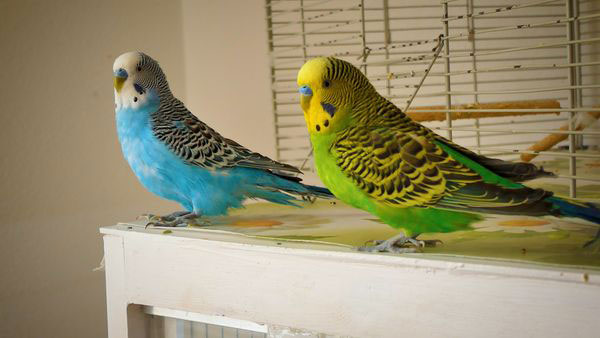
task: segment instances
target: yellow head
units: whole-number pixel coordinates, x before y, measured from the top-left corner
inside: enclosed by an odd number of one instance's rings
[[[353,108],[358,98],[370,94],[375,91],[366,78],[358,69],[348,62],[331,57],[322,57],[310,60],[303,65],[298,74],[297,81],[301,98],[301,104],[309,133],[316,135],[327,134],[343,129],[349,124]]]

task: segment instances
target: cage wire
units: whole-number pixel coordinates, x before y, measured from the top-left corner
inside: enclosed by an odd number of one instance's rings
[[[145,306],[142,308],[150,320],[147,323],[148,326],[149,338],[256,338],[265,338],[268,336],[265,329],[256,330],[256,326],[264,326],[258,324],[247,326],[241,321],[232,320],[222,324],[223,320],[214,320],[214,316],[205,316],[183,311],[175,311],[159,307]],[[230,322],[236,324],[227,324]]]
[[[299,104],[296,81],[297,72],[306,60],[320,56],[336,56],[352,63],[361,69],[381,94],[409,113],[411,117],[452,140],[485,155],[513,160],[530,160],[541,161],[558,158],[566,162],[569,171],[558,175],[568,181],[570,197],[576,197],[578,182],[597,183],[600,179],[591,175],[577,175],[577,169],[581,159],[599,161],[600,130],[592,128],[600,115],[599,83],[600,1],[586,0],[537,0],[532,1],[496,0],[266,0],[267,24],[271,64],[272,100],[276,135],[277,159],[312,171],[312,163],[307,156],[312,150]]]

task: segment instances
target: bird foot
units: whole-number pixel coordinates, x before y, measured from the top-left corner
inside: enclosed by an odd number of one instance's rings
[[[583,245],[583,248],[587,248],[590,247],[596,243],[599,243],[600,241],[600,229],[599,229],[594,238],[591,240],[587,242]]]
[[[302,200],[311,203],[309,204],[314,204],[317,199],[317,197],[307,195],[303,195],[302,198]]]
[[[161,216],[160,215],[146,214],[141,215],[138,219],[145,219],[147,222],[145,227],[148,228],[149,226],[156,227],[177,227],[196,226],[200,225],[197,221],[200,216],[192,212],[182,211],[178,211],[167,215]]]
[[[380,252],[403,253],[414,253],[425,247],[435,247],[439,243],[443,242],[440,240],[417,240],[416,237],[408,237],[401,234],[386,240],[375,240],[367,242],[366,245],[358,248],[359,251],[370,252]],[[375,245],[367,245],[372,243]]]

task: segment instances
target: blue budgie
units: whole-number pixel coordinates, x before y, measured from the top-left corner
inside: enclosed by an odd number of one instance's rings
[[[165,76],[158,63],[146,54],[138,52],[129,52],[118,57],[113,65],[117,131],[123,154],[133,171],[145,188],[160,197],[178,202],[187,210],[160,217],[152,217],[151,224],[171,226],[189,224],[191,220],[203,215],[209,216],[226,214],[229,208],[239,208],[247,198],[257,198],[285,205],[296,205],[297,196],[307,200],[316,197],[334,197],[326,188],[304,185],[294,175],[300,172],[297,168],[271,160],[267,157],[251,151],[237,143],[222,136],[197,118],[172,94]]]

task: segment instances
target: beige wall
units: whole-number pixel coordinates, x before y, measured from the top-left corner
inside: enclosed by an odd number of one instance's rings
[[[184,43],[185,57],[187,105],[199,118],[210,125],[226,137],[233,139],[245,146],[268,156],[275,156],[275,140],[269,76],[269,63],[264,0],[241,1],[237,0],[183,0]]]
[[[102,259],[102,242],[97,227],[132,219],[143,212],[164,213],[180,208],[173,203],[159,199],[144,190],[130,171],[120,152],[114,125],[114,104],[112,84],[112,64],[115,57],[128,50],[143,50],[159,61],[166,73],[173,91],[198,116],[223,134],[255,150],[270,155],[274,154],[274,132],[270,99],[264,2],[260,0],[244,1],[189,0],[177,1],[130,0],[126,1],[32,1],[12,0],[0,2],[0,127],[0,258],[0,337],[105,337],[106,333],[104,273],[91,271]]]
[[[131,219],[143,212],[167,212],[177,206],[153,197],[140,186],[120,154],[114,124],[114,104],[112,82],[112,64],[115,57],[124,51],[140,49],[157,58],[166,70],[174,92],[185,93],[180,1],[125,1],[43,1],[3,0],[0,6],[0,180],[0,337],[106,337],[104,272],[92,272],[102,257],[102,242],[97,227]]]

